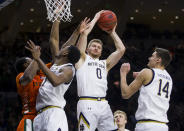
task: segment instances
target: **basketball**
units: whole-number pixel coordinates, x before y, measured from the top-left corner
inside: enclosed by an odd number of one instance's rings
[[[117,18],[114,12],[113,12],[109,10],[105,10],[100,16],[99,20],[97,22],[98,26],[103,30],[105,31],[109,31],[113,29],[113,28],[116,24],[117,22]]]

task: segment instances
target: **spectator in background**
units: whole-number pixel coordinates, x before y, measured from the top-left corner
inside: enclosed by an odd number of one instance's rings
[[[118,131],[130,131],[126,129],[125,130],[125,126],[127,122],[127,116],[125,112],[120,110],[118,110],[114,112],[114,119],[118,127]]]

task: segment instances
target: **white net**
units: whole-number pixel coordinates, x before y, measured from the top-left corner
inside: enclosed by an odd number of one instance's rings
[[[70,22],[72,17],[70,9],[71,4],[71,0],[44,0],[46,5],[47,11],[47,19],[50,21],[54,22],[56,20],[61,20],[65,22],[67,21]]]

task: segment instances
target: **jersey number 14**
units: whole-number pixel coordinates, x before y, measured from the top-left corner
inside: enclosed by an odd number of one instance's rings
[[[165,97],[168,98],[169,88],[169,82],[165,82],[167,83],[163,86],[162,85],[162,79],[160,79],[159,82],[159,90],[157,94],[158,94],[160,97],[162,93],[165,93]]]

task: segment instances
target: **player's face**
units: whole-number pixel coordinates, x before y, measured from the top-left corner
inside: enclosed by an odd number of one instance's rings
[[[59,56],[64,56],[68,55],[69,49],[67,49],[71,46],[67,46],[63,48],[62,48],[59,53]]]
[[[90,46],[89,45],[87,52],[88,50],[88,54],[95,58],[99,58],[101,55],[102,49],[102,45],[100,43],[96,42],[92,42]]]
[[[114,117],[114,119],[116,123],[118,126],[119,127],[124,125],[128,122],[127,121],[124,115],[119,113],[118,115],[117,113]]]
[[[149,61],[147,65],[148,67],[152,68],[156,67],[157,63],[158,65],[158,60],[161,59],[157,57],[156,52],[154,52],[150,58],[149,56]]]

